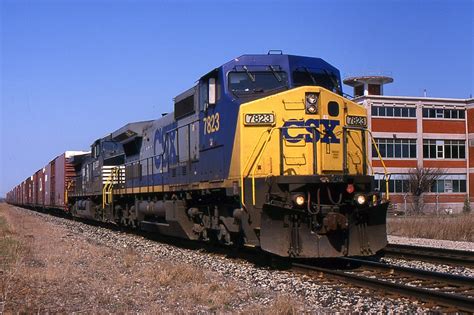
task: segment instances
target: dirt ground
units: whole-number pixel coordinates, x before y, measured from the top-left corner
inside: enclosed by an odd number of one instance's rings
[[[259,290],[244,288],[238,283],[218,275],[183,264],[176,264],[144,255],[140,255],[127,247],[120,251],[105,246],[80,234],[74,233],[61,225],[55,224],[6,204],[0,202],[0,312],[11,313],[109,313],[164,313],[226,312],[249,313],[291,313],[295,310],[287,297],[273,297],[273,304],[266,308],[248,303],[252,298],[268,294]]]

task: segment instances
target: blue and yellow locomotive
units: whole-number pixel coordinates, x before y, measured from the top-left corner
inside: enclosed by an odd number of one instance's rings
[[[79,173],[67,198],[73,215],[131,226],[164,234],[194,240],[212,240],[235,246],[253,246],[275,255],[297,257],[332,257],[352,255],[372,255],[386,246],[386,214],[388,203],[374,190],[373,179],[370,175],[366,148],[369,140],[366,112],[363,107],[343,97],[339,71],[322,59],[280,54],[243,55],[211,71],[199,79],[196,85],[174,98],[174,111],[156,120],[131,123],[94,142],[90,155],[76,167]]]

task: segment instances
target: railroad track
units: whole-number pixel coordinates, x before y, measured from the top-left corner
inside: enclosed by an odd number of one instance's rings
[[[319,276],[334,278],[359,286],[364,287],[411,298],[425,302],[429,306],[438,306],[447,312],[455,312],[459,311],[464,312],[474,313],[474,278],[443,273],[434,272],[413,268],[409,268],[365,260],[349,258],[342,258],[339,260],[346,264],[347,268],[341,269],[328,268],[298,263],[294,263],[292,266],[307,272],[309,270],[317,272]]]
[[[385,256],[387,257],[402,258],[415,259],[432,262],[453,265],[461,265],[461,266],[474,268],[474,252],[470,251],[455,250],[449,249],[407,245],[389,244],[384,250]]]

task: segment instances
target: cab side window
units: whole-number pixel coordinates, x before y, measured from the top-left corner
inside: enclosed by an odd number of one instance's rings
[[[92,149],[92,157],[94,158],[98,158],[100,154],[100,143],[98,143],[94,145]]]
[[[216,104],[219,101],[221,92],[221,85],[216,72],[214,75],[210,75],[200,80],[199,87],[199,107],[201,111],[205,111],[209,105],[209,100],[210,92],[214,94],[214,100]]]
[[[208,83],[206,79],[206,81],[202,80],[200,83],[199,92],[199,102],[200,110],[203,111],[205,110],[208,103]]]

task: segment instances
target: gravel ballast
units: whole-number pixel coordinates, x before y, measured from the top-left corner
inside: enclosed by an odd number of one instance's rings
[[[428,247],[457,250],[472,251],[474,252],[474,242],[455,241],[445,240],[441,240],[421,238],[412,238],[396,236],[389,235],[388,240],[390,244],[398,244],[418,246],[424,247]]]
[[[412,238],[396,236],[392,236],[388,235],[388,240],[390,244],[406,245],[415,246],[436,248],[471,251],[474,251],[474,243],[468,242],[442,240],[419,238]],[[384,257],[382,261],[395,265],[413,268],[417,268],[430,271],[440,272],[471,277],[474,277],[474,269],[461,266],[456,266],[413,260],[407,260],[399,258],[392,258]]]

